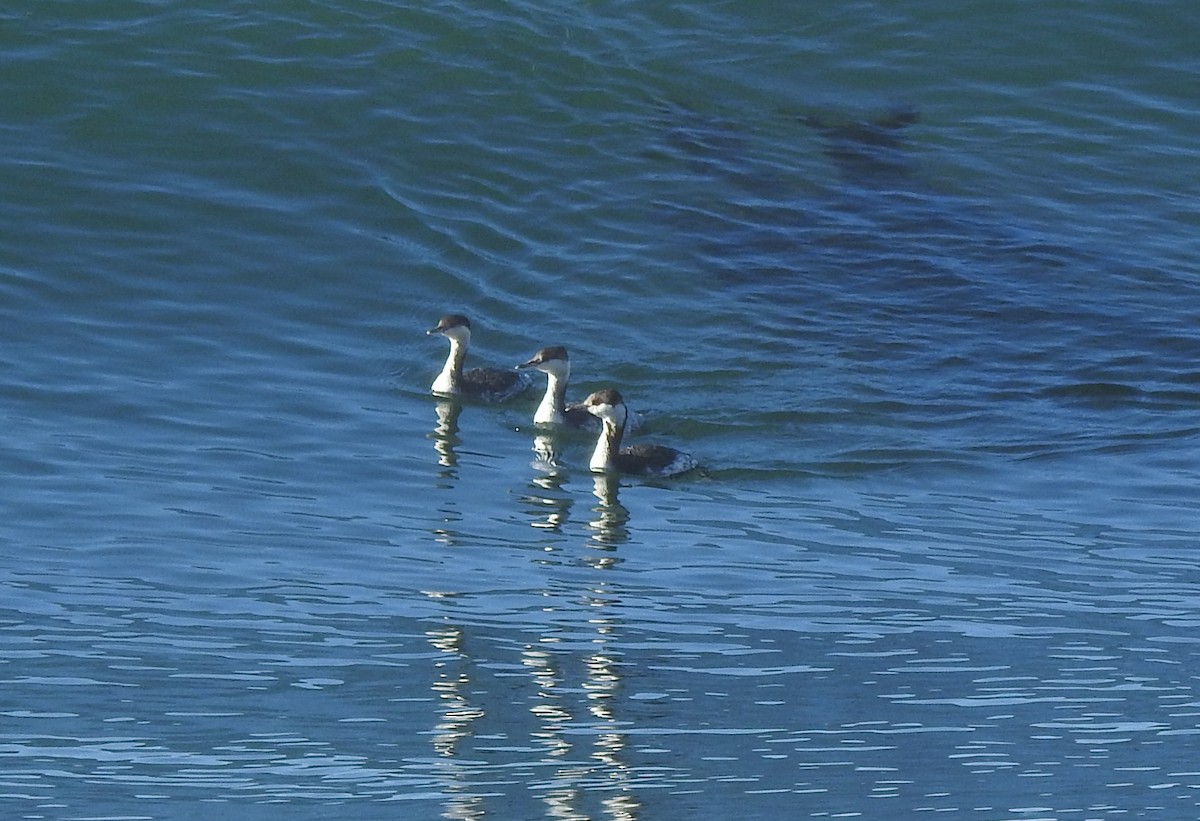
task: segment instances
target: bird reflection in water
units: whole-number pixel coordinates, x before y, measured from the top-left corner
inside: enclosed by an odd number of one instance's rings
[[[544,818],[637,821],[644,813],[636,790],[637,770],[631,762],[626,708],[628,659],[623,648],[622,596],[618,580],[609,572],[616,562],[616,543],[624,541],[628,513],[616,498],[616,476],[594,476],[596,522],[589,522],[587,542],[603,560],[585,562],[596,570],[583,573],[576,588],[540,598],[531,638],[518,649],[527,684],[517,688],[512,665],[498,664],[495,656],[512,645],[496,642],[491,629],[478,630],[462,618],[474,598],[488,599],[489,593],[463,597],[447,591],[422,591],[432,600],[444,605],[440,621],[427,627],[424,635],[434,651],[431,684],[436,706],[432,740],[432,771],[442,790],[442,818],[469,821],[492,816],[508,798],[481,785],[501,783],[505,762],[486,759],[480,752],[496,750],[496,727],[508,728],[504,743],[516,752],[521,766],[537,766],[543,774],[532,794],[545,805]],[[557,471],[534,478],[530,485],[540,490],[530,498],[561,497],[566,473]],[[521,713],[534,720],[523,732]]]
[[[566,673],[572,666],[571,653],[555,646],[556,638],[525,649],[522,662],[530,671],[538,691],[538,701],[530,710],[540,723],[530,736],[541,747],[545,762],[553,766],[546,776],[546,790],[542,797],[554,818],[579,818],[596,817],[621,821],[630,821],[639,817],[640,805],[633,790],[630,765],[627,760],[627,736],[613,708],[621,680],[618,670],[620,659],[606,651],[605,619],[600,619],[601,630],[593,639],[596,648],[583,656],[586,677],[576,685]],[[602,794],[603,814],[592,817],[584,811],[586,804]],[[585,722],[595,731],[592,735],[572,732]],[[580,706],[575,696],[582,690],[586,702]],[[581,706],[590,714],[590,720],[581,716]]]
[[[530,511],[533,517],[531,525],[536,528],[560,533],[569,516],[572,500],[562,487],[567,477],[560,472],[533,477],[530,482],[531,492],[524,497],[524,501],[531,505]]]
[[[485,715],[483,708],[471,700],[471,660],[463,649],[464,631],[458,625],[446,624],[427,630],[426,635],[438,654],[435,666],[437,673],[431,687],[437,699],[440,718],[432,734],[436,769],[444,786],[446,805],[443,817],[462,820],[483,818],[485,814],[484,798],[476,792],[471,782],[472,766],[463,763],[460,746],[473,738],[473,724]],[[444,594],[426,593],[431,597],[440,598]]]
[[[529,484],[530,491],[521,498],[527,504],[532,527],[560,533],[567,520],[573,500],[563,487],[569,476],[559,465],[557,440],[551,433],[539,432],[534,437],[532,447],[535,456],[531,464],[536,472]]]
[[[533,467],[547,473],[557,473],[560,469],[558,440],[551,434],[540,432],[534,435],[532,447],[535,456]]]
[[[628,542],[629,534],[628,528],[629,512],[620,502],[618,497],[619,479],[617,475],[609,473],[593,475],[594,486],[593,494],[599,502],[591,508],[596,517],[588,523],[592,532],[591,539],[606,548]]]
[[[620,595],[605,572],[583,587],[580,599],[554,614],[562,621],[574,616],[565,632],[549,631],[522,650],[522,660],[537,690],[537,699],[529,709],[539,722],[531,737],[541,747],[545,762],[552,765],[545,778],[546,791],[542,795],[552,818],[594,818],[612,821],[634,821],[641,816],[641,806],[633,786],[633,771],[628,760],[628,734],[620,710],[626,664],[621,648]],[[588,804],[600,799],[601,812],[587,812]],[[581,726],[589,727],[590,733],[577,732]]]
[[[458,432],[458,421],[462,406],[457,400],[438,400],[435,404],[437,419],[435,427],[428,437],[433,440],[439,468],[435,485],[441,489],[453,490],[456,484],[458,456],[455,449],[461,442]],[[456,496],[443,498],[437,509],[442,516],[442,525],[433,529],[434,539],[451,546],[457,542],[457,532],[452,525],[463,520]]]
[[[598,732],[594,739],[591,757],[595,765],[605,777],[610,793],[603,801],[607,818],[625,821],[639,817],[640,805],[633,790],[631,771],[625,758],[629,736],[624,732],[615,709],[619,704],[617,699],[622,681],[620,673],[621,652],[607,646],[613,640],[617,625],[612,618],[602,616],[592,620],[596,630],[593,651],[585,656],[587,677],[583,684],[588,700],[588,708]],[[594,607],[604,607],[615,603],[600,588],[592,592],[591,603]]]
[[[453,400],[438,400],[435,404],[437,422],[430,436],[433,441],[439,465],[446,469],[439,473],[444,478],[453,478],[458,459],[455,449],[461,440],[458,434],[458,421],[462,406],[460,402]]]

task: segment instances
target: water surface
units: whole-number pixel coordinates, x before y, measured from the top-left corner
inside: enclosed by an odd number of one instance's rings
[[[1026,7],[851,4],[834,10],[742,1],[718,5],[509,3],[486,10],[452,2],[413,8],[359,0],[172,8],[155,3],[60,4],[3,13],[0,307],[3,491],[0,495],[0,804],[11,818],[276,818],[281,811],[307,818],[903,818],[942,814],[978,819],[1193,818],[1197,804],[1196,498],[1200,392],[1195,196],[1194,17],[1190,4],[1059,2]],[[547,343],[571,348],[574,396],[616,385],[647,420],[638,437],[690,450],[706,469],[679,481],[608,480],[587,473],[588,437],[555,434],[556,466],[537,461],[532,396],[500,408],[439,402],[427,394],[446,347],[423,332],[452,309],[473,318],[473,362],[511,367]]]

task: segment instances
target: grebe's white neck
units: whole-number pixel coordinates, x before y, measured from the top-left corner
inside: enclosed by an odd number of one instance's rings
[[[570,372],[569,356],[566,347],[559,345],[541,348],[527,361],[517,366],[520,369],[532,368],[547,374],[547,389],[533,417],[534,424],[545,424],[562,425],[566,420],[566,405],[565,394]]]
[[[437,394],[458,395],[461,391],[461,380],[465,358],[469,346],[470,330],[463,326],[446,329],[440,332],[449,340],[449,352],[443,368],[432,384],[431,391]]]
[[[547,386],[546,391],[534,415],[534,424],[562,424],[565,420],[564,414],[566,389],[569,376],[569,363],[562,360],[555,360],[536,367],[547,374]]]
[[[594,472],[611,472],[616,470],[614,456],[619,452],[623,433],[623,427],[618,425],[606,418],[589,463],[590,470]]]
[[[610,472],[616,470],[615,456],[619,453],[627,417],[626,408],[617,391],[608,390],[595,393],[589,396],[585,403],[587,410],[602,420],[602,429],[589,463],[589,468],[595,472]]]

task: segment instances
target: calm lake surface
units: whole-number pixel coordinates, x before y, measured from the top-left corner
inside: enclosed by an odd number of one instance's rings
[[[1190,2],[905,3],[396,3],[371,0],[173,3],[120,0],[0,9],[0,483],[0,811],[11,819],[717,819],[732,818],[1193,819],[1200,815],[1200,145],[1200,5]],[[705,469],[672,481],[592,476],[589,435],[534,430],[535,394],[498,407],[440,401],[428,393],[447,346],[424,332],[451,310],[473,319],[472,363],[512,367],[546,344],[571,348],[573,398],[617,386],[646,421],[636,438],[689,450]]]

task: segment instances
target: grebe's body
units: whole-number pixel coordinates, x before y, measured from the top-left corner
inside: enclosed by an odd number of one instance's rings
[[[486,402],[501,402],[515,397],[530,387],[532,382],[528,375],[520,372],[493,368],[477,368],[465,371],[463,367],[469,345],[471,334],[470,322],[465,316],[457,314],[443,316],[437,326],[426,333],[430,335],[441,334],[448,339],[450,347],[446,362],[431,387],[432,393],[445,396],[461,396]]]
[[[641,443],[622,448],[621,443],[626,424],[628,413],[621,394],[612,388],[590,394],[583,404],[588,412],[602,421],[602,428],[589,464],[590,469],[595,472],[618,472],[630,474],[666,477],[679,475],[697,467],[695,460],[688,454],[667,446]]]

